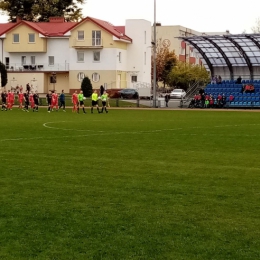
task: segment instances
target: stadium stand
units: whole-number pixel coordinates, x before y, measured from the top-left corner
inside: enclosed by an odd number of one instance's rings
[[[205,90],[205,95],[212,95],[214,99],[217,99],[217,96],[220,95],[225,96],[226,100],[225,104],[223,106],[228,108],[229,107],[236,108],[234,107],[241,108],[260,108],[260,80],[244,80],[243,79],[242,84],[235,84],[235,81],[231,80],[224,80],[223,79],[222,84],[209,84],[205,87],[204,92]],[[248,93],[245,89],[247,85],[252,86],[253,86],[253,90],[249,91],[252,93]],[[230,99],[231,95],[233,98]]]

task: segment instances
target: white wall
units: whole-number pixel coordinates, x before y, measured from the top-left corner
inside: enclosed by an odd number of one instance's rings
[[[94,50],[92,49],[78,49],[71,48],[69,49],[70,65],[70,70],[121,70],[125,71],[127,66],[127,55],[126,50],[119,49],[113,48],[107,48]],[[95,51],[100,51],[100,62],[94,62],[93,59],[93,52]],[[84,52],[84,62],[78,62],[77,59],[77,54],[78,50],[80,52]],[[120,63],[118,58],[119,52],[121,52],[122,62]]]
[[[151,23],[148,21],[140,19],[132,19],[130,20],[126,20],[126,24],[125,31],[126,35],[133,39],[133,43],[128,45],[127,54],[127,68],[129,80],[131,77],[131,75],[137,75],[137,80],[141,82],[151,83]],[[146,65],[144,59],[144,54],[146,51]],[[144,36],[146,31],[146,37]]]
[[[35,56],[35,63],[38,65],[44,65],[44,69],[49,68],[49,70],[56,70],[60,71],[69,69],[67,64],[66,66],[66,62],[68,65],[69,61],[69,54],[68,50],[69,46],[69,39],[62,39],[59,38],[55,39],[48,39],[47,44],[47,53],[21,53],[23,52],[17,53],[4,53],[3,63],[4,62],[5,64],[5,57],[9,57],[10,59],[10,66],[17,67],[21,67],[21,58],[22,56],[26,56],[26,64],[30,65],[31,63],[31,56]],[[49,61],[48,57],[50,56],[54,56],[54,66],[49,66]]]

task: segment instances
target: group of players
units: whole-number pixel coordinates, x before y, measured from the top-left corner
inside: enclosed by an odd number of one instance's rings
[[[39,95],[36,90],[33,94],[33,92],[27,91],[24,94],[21,90],[18,94],[19,109],[20,109],[24,111],[29,112],[29,105],[33,112],[38,112],[39,104]],[[9,91],[4,90],[1,94],[2,104],[2,109],[0,110],[5,111],[12,110],[15,100],[15,93],[11,90],[7,90]],[[24,107],[23,105],[24,102]]]
[[[24,111],[29,112],[29,108],[31,108],[33,112],[38,112],[39,106],[39,95],[37,91],[33,92],[34,91],[26,91],[24,94],[21,90],[17,95],[18,96],[19,108]],[[64,112],[66,112],[65,107],[65,95],[63,89],[59,96],[55,90],[53,91],[49,91],[46,97],[46,101],[48,105],[48,110],[49,114],[55,107],[57,111],[62,108]],[[92,101],[91,106],[91,112],[92,114],[95,107],[99,113],[103,113],[104,110],[107,114],[108,112],[107,107],[108,95],[105,90],[100,97],[95,89],[91,97]],[[2,111],[12,110],[15,102],[15,93],[11,90],[7,90],[9,91],[4,90],[1,94],[2,104]],[[72,96],[72,103],[73,105],[72,112],[76,112],[79,113],[81,107],[84,113],[86,113],[84,102],[85,98],[82,91],[78,94],[76,90]],[[99,109],[98,100],[101,99],[102,103],[102,110]],[[60,105],[59,103],[60,100]]]
[[[91,104],[91,113],[93,113],[95,107],[97,109],[98,113],[102,113],[105,111],[107,114],[108,112],[107,107],[108,95],[105,90],[99,97],[96,90],[95,89],[91,96],[92,103]],[[85,113],[86,113],[84,105],[84,102],[85,98],[82,90],[78,95],[77,91],[75,91],[72,96],[72,100],[73,106],[72,112],[76,112],[79,113],[79,109],[82,108],[84,114]],[[102,103],[102,108],[101,110],[99,109],[98,100],[101,99]]]

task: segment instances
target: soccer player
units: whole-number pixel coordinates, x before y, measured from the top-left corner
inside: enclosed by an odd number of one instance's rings
[[[52,103],[51,107],[52,105],[52,111],[54,106],[56,107],[56,111],[58,111],[58,93],[57,95],[56,90],[54,90],[52,94]]]
[[[46,101],[48,105],[48,111],[50,114],[52,102],[52,93],[50,90],[47,95],[46,93]]]
[[[6,105],[7,101],[7,94],[5,90],[1,93],[2,105],[2,111],[7,111],[7,103]]]
[[[91,97],[92,99],[91,113],[93,113],[93,108],[96,107],[98,112],[99,113],[100,113],[98,103],[98,95],[96,90],[95,89]]]
[[[22,109],[23,105],[24,95],[21,90],[18,95],[19,107],[19,109]]]
[[[33,112],[34,111],[38,112],[39,100],[39,95],[37,91],[36,90],[33,96],[34,104],[35,104],[34,108]]]
[[[24,99],[25,103],[24,107],[24,111],[29,112],[28,108],[29,110],[29,93],[27,90],[24,94]]]
[[[76,89],[72,96],[72,100],[73,106],[72,112],[74,112],[78,111],[79,107],[78,109],[78,95]]]
[[[102,105],[102,109],[101,113],[103,113],[103,110],[105,110],[107,114],[108,112],[108,111],[106,107],[107,102],[108,98],[108,94],[106,92],[105,90],[103,94],[101,97]]]
[[[60,101],[60,103],[59,110],[62,106],[63,108],[63,112],[66,112],[65,107],[65,96],[64,91],[63,89],[59,97]]]
[[[35,104],[33,96],[34,96],[33,92],[32,90],[29,96],[29,99],[31,107],[31,108],[33,111],[34,113]]]
[[[11,92],[12,91],[8,90],[7,95],[7,109],[10,110],[11,106]]]
[[[82,109],[84,114],[86,114],[86,112],[84,106],[84,98],[83,91],[79,91],[81,92],[78,94],[79,105]],[[79,112],[79,106],[78,108],[78,114]]]
[[[11,89],[10,96],[10,109],[11,111],[14,104],[15,100],[15,94]]]

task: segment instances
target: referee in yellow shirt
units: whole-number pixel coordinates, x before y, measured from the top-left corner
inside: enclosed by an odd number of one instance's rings
[[[91,113],[93,113],[94,106],[95,107],[96,107],[99,114],[100,112],[98,104],[98,95],[96,90],[95,89],[91,97],[92,99]]]

